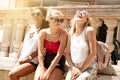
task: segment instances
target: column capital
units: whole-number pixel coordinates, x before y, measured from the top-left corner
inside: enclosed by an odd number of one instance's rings
[[[118,20],[115,18],[105,18],[104,21],[106,25],[107,25],[109,30],[114,30],[114,29],[118,24]]]

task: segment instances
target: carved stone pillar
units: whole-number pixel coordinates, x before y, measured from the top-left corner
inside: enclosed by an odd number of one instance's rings
[[[120,20],[119,18],[118,25],[117,35],[117,39],[120,43]],[[120,47],[119,50],[120,51]],[[120,52],[119,53],[120,56]]]
[[[12,30],[10,23],[5,23],[7,24],[3,24],[3,35],[1,44],[1,48],[0,55],[1,57],[5,57],[8,56],[8,50],[10,46],[11,36],[11,28]]]
[[[120,19],[118,22],[118,26],[117,35],[117,39],[120,43]]]
[[[16,59],[18,51],[20,47],[23,40],[24,34],[24,27],[25,25],[21,22],[25,22],[21,20],[18,20],[16,23],[16,24],[13,31],[12,42],[12,46],[11,46],[13,49],[14,50],[10,49],[13,50],[9,52],[11,52],[9,56],[11,57],[15,57]]]
[[[117,25],[117,19],[111,18],[112,19],[106,18],[108,19],[104,19],[104,21],[108,28],[107,32],[106,43],[108,44],[110,53],[112,52],[114,48],[113,39],[114,29]]]

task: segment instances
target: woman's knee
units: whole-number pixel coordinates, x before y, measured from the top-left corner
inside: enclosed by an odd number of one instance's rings
[[[58,68],[55,68],[52,73],[50,77],[49,76],[49,80],[61,80],[63,77],[63,71]],[[57,75],[57,76],[56,77],[56,75]]]
[[[9,77],[12,78],[17,77],[16,73],[12,71],[9,72]]]

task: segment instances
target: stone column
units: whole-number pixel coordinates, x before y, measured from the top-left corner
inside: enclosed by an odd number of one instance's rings
[[[120,20],[119,18],[118,25],[117,35],[117,39],[120,43]],[[119,50],[120,51],[120,47]],[[120,52],[119,53],[120,56]]]
[[[14,50],[10,49],[13,50],[9,52],[11,52],[9,56],[12,57],[16,58],[17,56],[17,54],[23,40],[24,34],[25,29],[24,31],[24,27],[25,25],[21,22],[25,22],[22,20],[18,20],[16,23],[16,24],[13,30],[12,42],[12,46],[11,46],[13,49]]]
[[[120,20],[119,18],[118,25],[117,35],[117,39],[120,43]]]
[[[111,18],[106,18],[108,19],[104,19],[104,21],[108,28],[107,33],[106,42],[108,45],[110,53],[112,52],[114,48],[113,39],[114,29],[117,25],[117,19]]]
[[[5,57],[8,56],[8,50],[10,46],[11,36],[11,29],[12,29],[10,24],[8,23],[4,24],[3,25],[3,36],[1,44],[1,48],[0,55],[1,57]]]

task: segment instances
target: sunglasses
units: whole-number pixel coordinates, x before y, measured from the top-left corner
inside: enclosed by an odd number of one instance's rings
[[[77,10],[76,13],[77,15],[81,14],[86,15],[89,13],[87,11],[83,11]]]
[[[42,13],[38,12],[35,12],[31,14],[32,17],[37,16],[38,16]]]
[[[64,19],[53,18],[49,18],[52,20],[56,23],[63,23],[64,21]]]

